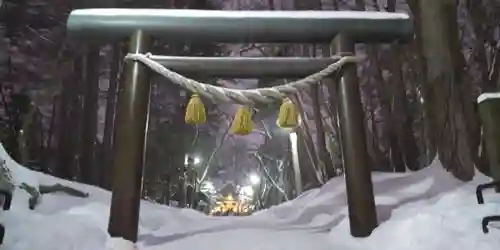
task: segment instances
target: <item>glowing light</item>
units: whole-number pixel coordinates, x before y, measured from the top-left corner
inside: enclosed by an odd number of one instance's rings
[[[201,159],[200,157],[196,157],[196,156],[192,158],[194,166],[195,165],[197,165],[201,163]],[[185,160],[184,164],[187,165],[189,164],[189,156],[187,155],[185,155]]]
[[[194,160],[194,164],[196,165],[200,163],[201,163],[201,159],[199,157],[195,157]]]
[[[260,177],[256,174],[252,174],[249,176],[249,180],[252,185],[255,185],[260,183]]]
[[[253,187],[249,185],[250,186],[245,186],[240,189],[240,195],[248,197],[252,197],[254,195],[254,191]]]
[[[297,134],[294,132],[293,132],[289,134],[289,138],[292,145],[296,145],[297,143]]]

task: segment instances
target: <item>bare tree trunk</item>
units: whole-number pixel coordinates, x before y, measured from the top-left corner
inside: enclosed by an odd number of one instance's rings
[[[492,70],[495,72],[490,72],[489,69],[488,61],[494,61],[488,58],[485,44],[488,44],[493,50],[491,54],[495,54],[496,45],[497,41],[494,36],[494,31],[492,30],[488,32],[488,28],[494,30],[494,26],[490,28],[489,27],[487,18],[486,7],[483,1],[476,1],[466,0],[466,8],[469,15],[475,37],[474,45],[472,51],[472,55],[474,62],[479,64],[480,72],[480,76],[479,83],[483,92],[489,92],[496,91],[497,88],[498,70]],[[490,79],[490,75],[497,75],[496,77],[494,76]]]
[[[49,173],[49,168],[50,170],[49,163],[53,158],[53,151],[52,140],[54,137],[54,131],[56,123],[57,115],[57,111],[58,95],[53,96],[52,111],[50,117],[49,127],[47,133],[46,140],[46,144],[41,146],[43,149],[41,156],[41,158],[40,163],[42,167],[42,171],[45,173]],[[42,142],[43,140],[43,135],[42,137]]]
[[[80,109],[79,92],[79,87],[81,86],[82,60],[79,56],[78,58],[73,59],[73,66],[72,70],[73,74],[72,78],[64,77],[62,80],[62,91],[59,99],[57,123],[57,148],[56,169],[54,172],[59,177],[67,179],[72,179],[77,176],[75,157],[75,143],[77,139],[76,135],[78,131],[78,126],[79,122],[77,109]]]
[[[100,181],[103,187],[109,189],[111,188],[111,177],[112,171],[111,167],[112,163],[111,160],[112,152],[113,132],[115,116],[117,95],[118,87],[118,82],[119,78],[118,74],[120,74],[119,70],[122,60],[120,60],[122,53],[121,54],[122,49],[120,44],[114,44],[112,50],[113,55],[111,63],[109,79],[109,86],[107,92],[107,98],[105,116],[105,121],[103,139],[103,150],[101,162],[101,176]]]
[[[429,99],[425,100],[425,105],[429,105],[428,109],[433,111],[430,118],[433,124],[433,133],[432,139],[437,146],[439,157],[444,167],[451,172],[458,178],[465,181],[471,180],[474,175],[474,166],[473,157],[478,154],[479,137],[480,133],[476,111],[474,109],[474,100],[470,83],[464,71],[464,60],[458,38],[457,11],[457,2],[453,0],[419,0],[419,7],[422,23],[422,37],[423,53],[426,59],[427,67],[427,85],[429,92]]]
[[[84,77],[85,89],[84,98],[83,125],[81,141],[81,152],[80,164],[81,178],[84,183],[91,184],[96,184],[98,178],[96,178],[98,174],[95,158],[95,149],[97,126],[97,112],[99,85],[99,73],[98,69],[99,63],[99,47],[89,46],[89,50],[88,50],[84,60]]]
[[[310,89],[312,101],[314,116],[314,120],[316,128],[316,139],[317,147],[319,162],[318,166],[320,170],[325,171],[326,176],[324,176],[324,181],[335,177],[335,171],[332,160],[326,146],[326,136],[322,117],[320,101],[321,96],[320,94],[321,88],[319,83],[317,84],[313,84]],[[313,47],[313,56],[315,56],[315,47]]]
[[[388,137],[389,157],[391,170],[399,172],[405,172],[406,168],[403,159],[402,152],[398,144],[398,138],[392,123],[391,103],[389,89],[385,87],[385,81],[382,74],[382,69],[380,68],[379,55],[379,49],[374,45],[366,44],[366,50],[371,62],[370,64],[371,70],[374,76],[374,81],[380,102],[381,114],[385,121],[382,125],[384,128],[384,135]],[[356,10],[361,11],[365,11],[366,9],[365,2],[362,0],[355,0]],[[375,9],[379,9],[378,5],[375,5]]]
[[[395,129],[395,133],[397,137],[397,143],[402,152],[399,154],[403,156],[405,165],[411,170],[419,170],[419,165],[418,161],[419,155],[419,151],[414,134],[412,125],[413,123],[413,118],[408,109],[408,103],[406,93],[406,87],[401,69],[402,63],[402,47],[398,44],[393,44],[391,53],[392,57],[391,63],[392,73],[393,74],[391,86],[392,92],[392,122]],[[388,0],[386,7],[388,12],[395,12],[395,8],[396,0]]]
[[[498,90],[498,84],[500,68],[498,62],[498,56],[500,49],[497,45],[498,41],[494,36],[495,25],[488,25],[492,21],[487,20],[488,14],[487,16],[485,5],[487,5],[482,2],[466,0],[466,8],[469,15],[475,37],[475,41],[472,51],[472,63],[477,63],[480,70],[480,77],[478,82],[481,88],[482,92],[493,92]],[[481,146],[482,150],[475,161],[476,166],[482,173],[489,174],[489,165],[485,141],[481,140]],[[493,56],[488,57],[486,47],[488,45],[493,50],[489,53]],[[493,2],[488,1],[487,4],[492,4]]]
[[[332,130],[333,145],[336,147],[331,147],[330,155],[334,169],[343,169],[342,163],[343,165],[342,156],[340,150],[340,130],[338,122],[338,115],[337,88],[339,83],[339,79],[338,75],[334,75],[328,78],[322,80],[326,86],[329,94],[328,103],[328,111],[332,124],[333,132]],[[322,46],[321,50],[324,57],[330,57],[337,48],[336,44],[331,44],[328,46]],[[334,10],[339,10],[338,1],[336,0],[332,0],[332,5]],[[335,43],[336,39],[332,42]],[[323,9],[323,5],[321,8]]]
[[[423,32],[422,25],[422,15],[419,6],[419,0],[408,0],[407,2],[413,15],[413,24],[415,28],[415,39],[413,43],[415,51],[416,60],[415,61],[416,71],[418,71],[417,80],[422,83],[421,86],[421,92],[424,100],[429,100],[431,99],[428,88],[427,65],[424,55],[422,32]],[[426,163],[430,163],[434,158],[437,153],[437,149],[432,138],[433,125],[431,119],[432,109],[432,105],[427,105],[422,103],[423,111],[422,117],[423,121],[422,131],[423,141],[425,148]]]
[[[320,184],[319,180],[317,180],[317,171],[322,169],[324,162],[326,159],[325,151],[328,153],[326,150],[326,142],[324,145],[323,150],[320,146],[321,141],[318,141],[318,147],[316,148],[312,138],[310,126],[309,126],[306,115],[302,106],[301,99],[297,94],[297,102],[302,113],[302,128],[298,128],[301,132],[297,133],[298,141],[299,166],[300,166],[302,178],[302,182],[304,186],[303,190],[307,190]],[[294,0],[295,10],[321,10],[321,1],[317,0],[310,0],[306,1],[300,0]],[[301,56],[311,56],[309,52],[311,46],[300,46],[302,51]],[[324,131],[316,131],[318,133],[322,133],[323,139],[320,139],[324,142]],[[312,161],[309,163],[303,160],[308,159],[308,155]],[[322,123],[319,128],[323,130]],[[321,116],[319,116],[319,121],[321,121]],[[302,155],[306,154],[305,159]],[[318,134],[316,138],[320,138]],[[320,164],[321,161],[323,164]]]

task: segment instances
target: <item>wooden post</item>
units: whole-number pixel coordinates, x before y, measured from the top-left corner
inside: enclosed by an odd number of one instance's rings
[[[485,141],[488,157],[490,168],[490,173],[492,178],[496,181],[500,181],[500,128],[498,124],[500,124],[500,95],[494,94],[489,93],[489,94],[484,94],[479,97],[478,103],[478,107],[482,122],[483,126],[483,137]],[[500,192],[499,187],[495,191]],[[490,98],[481,98],[484,97],[488,97],[490,94]]]
[[[358,78],[356,65],[346,65],[343,70],[343,75],[339,85],[338,97],[339,101],[338,105],[342,152],[345,171],[346,187],[348,207],[351,235],[355,237],[368,237],[377,226],[377,221],[370,167],[366,144],[366,138],[364,126],[364,118],[360,95]],[[345,35],[338,36],[338,53],[342,52],[355,53],[355,46],[354,41]]]
[[[118,104],[115,128],[113,160],[113,180],[112,187],[113,189],[108,230],[111,236],[116,237],[121,237],[133,242],[137,241],[140,202],[140,198],[142,189],[142,181],[148,119],[150,94],[149,70],[139,62],[129,62],[124,66],[125,74],[125,80],[120,83],[120,87],[118,99]],[[150,37],[142,31],[139,30],[134,32],[129,41],[129,53],[143,53],[148,52],[151,42]]]

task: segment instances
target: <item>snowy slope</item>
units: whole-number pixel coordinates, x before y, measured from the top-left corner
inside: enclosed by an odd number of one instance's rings
[[[380,224],[371,237],[364,239],[354,239],[349,234],[344,180],[340,178],[334,179],[320,189],[312,190],[294,200],[248,217],[209,217],[192,210],[172,208],[145,202],[141,204],[140,239],[137,248],[143,250],[177,249],[234,250],[299,250],[312,249],[316,250],[339,249],[345,250],[414,249],[430,250],[448,247],[460,250],[479,248],[483,250],[497,249],[500,244],[500,225],[493,225],[490,234],[484,235],[480,228],[480,221],[483,216],[500,213],[500,195],[489,193],[485,196],[486,205],[477,205],[475,198],[475,185],[487,181],[487,177],[479,176],[471,183],[464,184],[454,179],[440,167],[436,160],[429,168],[419,172],[407,174],[373,174]],[[9,159],[7,163],[12,170],[14,179],[32,184],[40,183],[45,184],[62,183],[90,193],[91,197],[84,199],[58,194],[44,195],[41,203],[35,211],[29,211],[27,207],[28,196],[21,190],[16,191],[12,209],[0,217],[7,229],[5,243],[0,249],[19,250],[108,250],[113,249],[130,250],[125,241],[111,241],[106,231],[109,208],[110,193],[94,187],[65,181],[28,170]],[[2,147],[0,151],[0,157],[8,157]]]

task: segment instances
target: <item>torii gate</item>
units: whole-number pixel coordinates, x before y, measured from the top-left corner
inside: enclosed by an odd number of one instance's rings
[[[372,43],[406,42],[413,38],[412,22],[408,15],[399,13],[341,11],[222,11],[155,9],[82,9],[71,12],[67,24],[67,31],[70,36],[95,42],[107,42],[130,37],[128,62],[125,67],[125,76],[118,99],[113,159],[114,172],[124,171],[128,173],[118,178],[114,177],[110,221],[108,230],[111,235],[137,242],[138,220],[150,97],[150,88],[148,67],[191,90],[212,89],[201,93],[209,97],[224,97],[235,102],[245,98],[251,101],[275,99],[288,93],[286,85],[280,91],[274,88],[256,93],[251,91],[242,96],[238,91],[223,89],[213,95],[214,87],[185,84],[188,80],[170,71],[189,75],[194,73],[211,77],[242,78],[272,77],[277,78],[297,78],[309,76],[307,84],[311,82],[311,75],[315,75],[317,80],[327,76],[349,61],[342,57],[322,58],[224,58],[158,56],[144,55],[150,50],[153,37],[179,42],[241,43],[246,42],[290,43],[329,43],[338,36],[338,52],[353,55],[355,42]],[[343,67],[342,79],[338,87],[339,111],[342,151],[345,173],[351,235],[357,237],[365,237],[371,234],[377,223],[361,101],[356,66],[350,64]],[[320,71],[324,74],[313,74]]]

